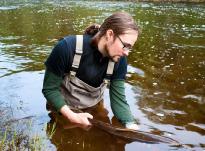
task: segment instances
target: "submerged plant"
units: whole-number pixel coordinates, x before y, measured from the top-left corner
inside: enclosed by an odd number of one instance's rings
[[[51,139],[55,132],[56,127],[56,123],[53,123],[55,124],[45,126],[43,130],[48,132],[47,135],[47,137],[45,136],[40,135],[40,133],[36,132],[34,135],[30,134],[33,130],[32,129],[32,121],[28,121],[27,125],[25,128],[27,129],[25,129],[21,127],[23,129],[18,129],[18,125],[14,128],[11,127],[13,126],[7,127],[5,128],[2,134],[0,134],[0,151],[11,151],[9,150],[16,151],[22,151],[26,150],[37,151],[42,151],[46,149],[47,148],[46,144],[46,140]],[[29,133],[27,133],[28,131]]]
[[[51,139],[53,136],[55,132],[56,128],[56,122],[51,125],[48,125],[48,128],[47,126],[46,131],[48,131],[48,133],[47,134],[49,139]]]

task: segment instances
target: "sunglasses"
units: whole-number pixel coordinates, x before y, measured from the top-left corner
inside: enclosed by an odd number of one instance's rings
[[[125,51],[131,51],[132,49],[132,48],[131,44],[130,44],[123,42],[121,38],[117,35],[117,37],[120,41],[122,43],[123,47],[122,49]]]

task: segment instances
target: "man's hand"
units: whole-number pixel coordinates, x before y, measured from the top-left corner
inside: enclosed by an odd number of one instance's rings
[[[74,112],[70,109],[69,108],[67,105],[64,105],[61,109],[60,111],[71,123],[79,125],[79,127],[83,128],[87,128],[87,127],[91,126],[91,124],[88,119],[88,118],[93,119],[93,116],[91,114],[87,113],[76,113]]]
[[[70,122],[77,124],[78,124],[84,128],[90,126],[91,126],[91,124],[88,119],[88,118],[92,119],[93,117],[91,114],[87,113],[74,113],[73,111],[74,115],[69,118]]]
[[[140,129],[138,125],[133,122],[129,122],[131,123],[126,123],[125,126],[126,128],[134,130],[139,130]]]

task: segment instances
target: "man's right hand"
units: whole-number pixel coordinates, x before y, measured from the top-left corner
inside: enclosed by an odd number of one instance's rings
[[[93,119],[93,116],[91,114],[87,113],[76,113],[71,110],[67,105],[64,105],[60,110],[60,111],[63,115],[64,116],[68,119],[71,123],[79,125],[79,127],[85,128],[89,128],[87,127],[91,126],[91,124],[88,119],[88,118]]]

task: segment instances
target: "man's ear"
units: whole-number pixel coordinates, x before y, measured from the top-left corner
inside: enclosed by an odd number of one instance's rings
[[[114,39],[114,33],[112,29],[108,29],[106,32],[106,40],[110,40],[109,41]]]

